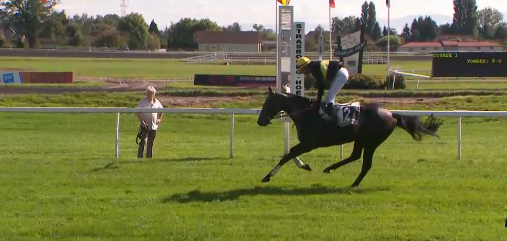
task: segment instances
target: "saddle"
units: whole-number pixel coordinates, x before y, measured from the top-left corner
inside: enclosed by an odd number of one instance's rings
[[[330,116],[323,111],[322,108],[319,111],[320,115],[326,120],[335,123],[341,127],[352,125],[359,125],[360,106],[360,102],[354,102],[352,101],[344,104],[338,103],[333,103],[333,107],[332,116]]]

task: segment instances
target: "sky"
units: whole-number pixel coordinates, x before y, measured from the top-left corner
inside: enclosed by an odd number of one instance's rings
[[[183,17],[198,18],[208,18],[216,22],[221,26],[226,26],[235,22],[239,22],[243,30],[251,30],[254,23],[262,24],[267,28],[275,28],[275,0],[252,0],[248,1],[242,0],[128,0],[127,13],[134,12],[142,14],[148,23],[153,19],[162,30],[172,22],[177,22]],[[436,21],[438,25],[452,22],[452,16],[454,12],[452,0],[391,0],[390,17],[391,26],[401,32],[403,26],[406,22],[410,24],[414,17],[429,15]],[[291,0],[290,5],[294,6],[294,20],[305,22],[306,32],[312,30],[320,24],[325,29],[329,29],[329,0]],[[89,15],[103,15],[112,13],[121,15],[120,0],[62,0],[56,8],[60,10],[64,9],[68,15],[87,13]],[[359,16],[364,0],[335,0],[336,6],[331,12],[331,17]],[[507,21],[507,0],[477,0],[477,5],[479,9],[490,6],[504,13],[504,17]],[[386,26],[388,13],[385,0],[372,0],[376,7],[377,19],[381,26]]]

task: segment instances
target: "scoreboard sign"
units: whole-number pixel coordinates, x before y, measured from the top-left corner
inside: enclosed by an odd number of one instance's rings
[[[457,51],[453,52],[433,52],[432,69],[432,77],[507,77],[507,52],[464,52]]]

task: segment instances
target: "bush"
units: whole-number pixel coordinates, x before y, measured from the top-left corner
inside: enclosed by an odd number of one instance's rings
[[[384,83],[385,81],[384,89],[387,85],[387,89],[392,89],[392,83],[395,76],[396,78],[395,77],[395,81],[396,79],[394,88],[397,89],[405,89],[406,87],[406,82],[403,75],[390,73],[385,79]]]
[[[343,88],[344,89],[386,89],[390,89],[392,85],[392,82],[394,75],[387,76],[385,77],[378,75],[354,74],[350,74],[349,79]],[[316,83],[316,79],[311,75],[306,75],[304,79],[304,88],[306,89],[317,88]],[[395,89],[405,89],[406,87],[404,76],[397,74],[396,77]],[[325,86],[325,89],[329,89],[329,86]]]
[[[381,89],[385,87],[384,82],[385,84],[385,79],[378,75],[353,74],[351,74],[348,81],[345,85],[343,89]]]
[[[20,37],[16,39],[15,46],[17,48],[24,48],[25,46],[25,44],[22,38]]]

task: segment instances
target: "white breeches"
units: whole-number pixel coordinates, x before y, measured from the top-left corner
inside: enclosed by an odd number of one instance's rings
[[[349,74],[348,70],[343,67],[337,72],[337,73],[331,84],[330,88],[324,100],[326,104],[334,102],[336,96],[341,90],[347,81],[349,77]]]

